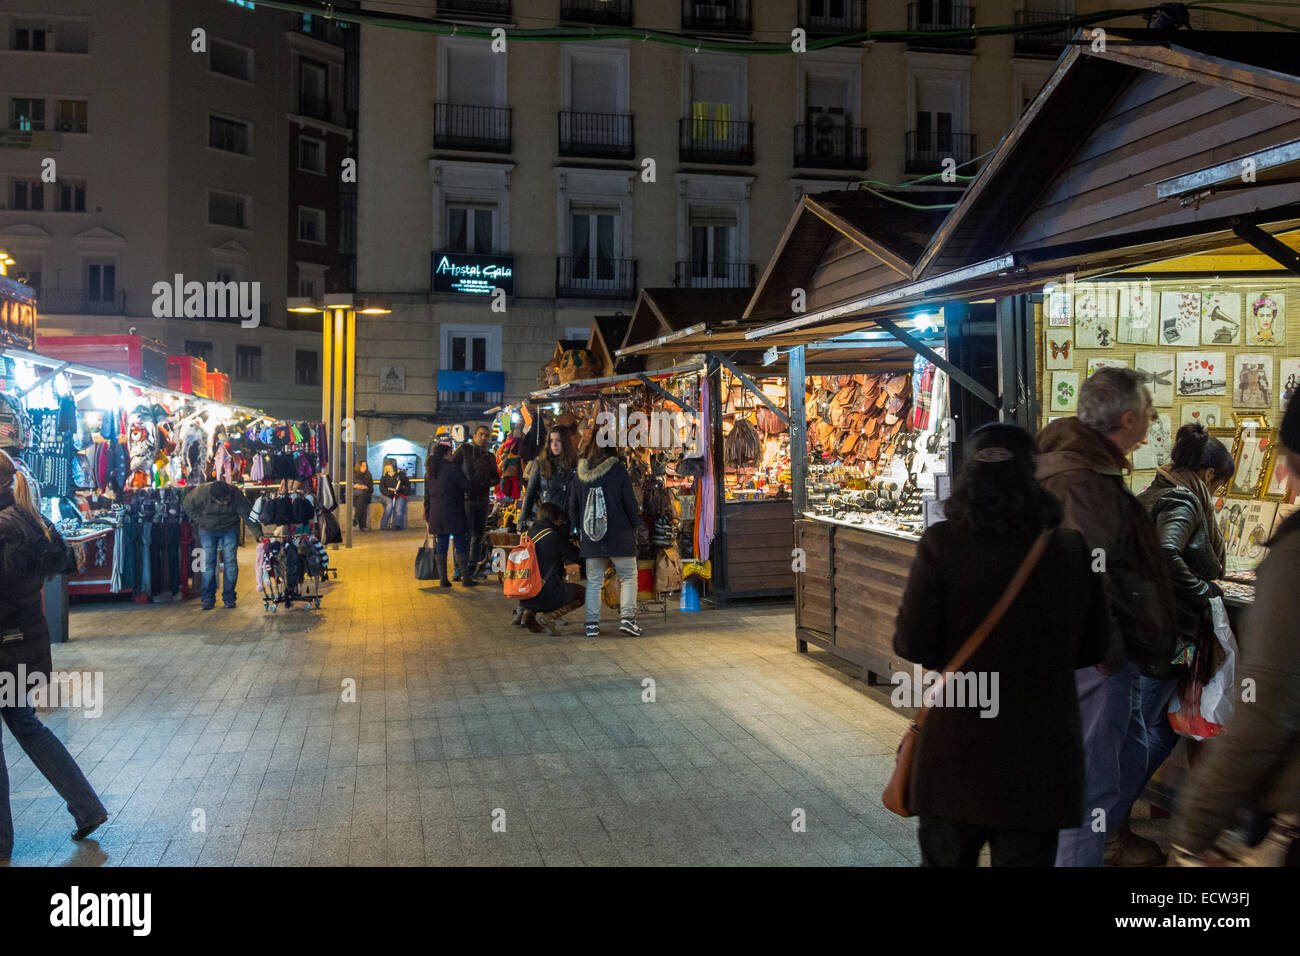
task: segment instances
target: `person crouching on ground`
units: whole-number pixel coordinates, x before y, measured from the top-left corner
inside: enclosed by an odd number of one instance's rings
[[[581,585],[566,580],[565,570],[566,562],[578,562],[579,548],[573,543],[569,531],[569,516],[558,505],[545,501],[537,508],[537,520],[533,527],[532,535],[543,586],[538,596],[519,601],[524,612],[522,622],[531,632],[540,633],[545,628],[553,635],[558,633],[555,624],[564,615],[584,604],[585,592]]]
[[[223,481],[210,481],[192,488],[184,495],[183,508],[193,527],[197,530],[202,551],[201,600],[202,610],[210,610],[215,606],[218,558],[221,565],[223,581],[223,605],[227,608],[236,608],[238,527],[242,518],[258,537],[262,534],[261,525],[251,519],[251,504],[239,489]]]
[[[602,445],[594,436],[588,443],[578,464],[576,478],[571,487],[569,508],[571,524],[580,529],[580,553],[586,564],[586,637],[600,637],[601,592],[606,563],[614,565],[620,584],[620,631],[631,636],[641,636],[642,630],[636,621],[637,569],[635,531],[641,520],[633,486],[628,472],[619,457],[617,448]]]
[[[1108,619],[1102,581],[1090,568],[1090,556],[1081,534],[1060,527],[1061,506],[1034,477],[1034,443],[1029,433],[1014,425],[992,423],[977,430],[969,438],[968,456],[945,507],[946,520],[929,527],[921,538],[897,618],[894,651],[932,672],[945,666],[998,602],[1042,532],[1053,529],[1045,549],[1022,588],[999,621],[949,683],[974,677],[989,689],[961,706],[935,706],[928,714],[916,753],[909,804],[918,814],[922,866],[976,866],[984,843],[989,842],[992,866],[1052,866],[1060,830],[1083,817],[1085,787],[1083,741],[1074,670],[1097,663],[1106,651]]]
[[[470,486],[462,470],[453,462],[450,447],[444,444],[436,444],[426,464],[424,507],[425,520],[428,533],[435,538],[435,562],[442,588],[452,587],[447,564],[449,545],[454,538],[456,560],[460,570],[460,581],[465,588],[477,585],[469,569],[469,547],[470,535],[465,505]]]

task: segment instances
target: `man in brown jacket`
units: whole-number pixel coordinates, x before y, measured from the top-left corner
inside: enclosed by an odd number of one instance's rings
[[[1102,574],[1112,622],[1104,662],[1075,672],[1083,727],[1087,780],[1087,816],[1079,828],[1060,832],[1057,866],[1158,865],[1164,860],[1157,845],[1132,833],[1126,820],[1146,776],[1146,734],[1140,711],[1139,676],[1159,658],[1162,638],[1169,642],[1165,663],[1173,652],[1173,606],[1153,526],[1124,481],[1129,454],[1144,442],[1156,409],[1139,371],[1106,367],[1089,378],[1080,390],[1077,417],[1055,420],[1040,432],[1038,478],[1064,505],[1064,527],[1080,531],[1092,552],[1094,572]]]

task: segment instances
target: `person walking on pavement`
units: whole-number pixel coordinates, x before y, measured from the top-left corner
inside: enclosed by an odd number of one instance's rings
[[[1240,810],[1252,811],[1276,817],[1288,815],[1293,833],[1300,816],[1300,696],[1295,690],[1300,684],[1300,587],[1300,511],[1285,518],[1268,543],[1268,553],[1256,572],[1256,600],[1245,616],[1237,678],[1254,680],[1255,697],[1237,706],[1226,733],[1198,759],[1179,791],[1173,822],[1171,858],[1181,863],[1201,861],[1211,854],[1218,837],[1233,826]],[[1289,402],[1279,431],[1292,493],[1300,491],[1300,401]],[[1300,848],[1292,842],[1289,863],[1293,865]]]
[[[586,603],[584,589],[581,585],[566,580],[565,569],[567,563],[580,561],[579,548],[573,543],[570,531],[569,516],[566,510],[551,502],[543,502],[538,509],[538,517],[533,527],[532,538],[536,552],[539,571],[543,581],[542,589],[535,597],[521,600],[520,605],[524,612],[521,623],[535,634],[546,630],[553,635],[559,634],[555,624],[561,617]]]
[[[1138,498],[1152,518],[1174,590],[1177,619],[1177,645],[1174,658],[1189,665],[1194,661],[1211,662],[1217,643],[1211,616],[1211,599],[1223,595],[1216,582],[1225,571],[1225,544],[1213,511],[1213,498],[1236,471],[1231,452],[1198,423],[1181,426],[1176,436],[1169,462],[1159,468],[1151,485]],[[1124,797],[1135,799],[1177,744],[1177,736],[1169,722],[1169,706],[1180,680],[1140,677],[1140,713],[1148,757],[1145,773],[1137,781],[1137,791]],[[1210,673],[1190,674],[1185,666],[1178,669],[1186,679],[1208,680]],[[1139,729],[1130,723],[1130,732]]]
[[[586,563],[586,637],[600,637],[601,593],[605,568],[611,563],[620,581],[620,632],[637,637],[644,633],[636,621],[637,575],[635,531],[641,520],[633,486],[627,470],[619,458],[617,448],[603,445],[593,436],[578,462],[576,478],[571,487],[569,509],[571,525],[580,529],[580,555]]]
[[[452,463],[450,446],[441,443],[435,445],[426,464],[424,514],[428,534],[435,537],[435,560],[441,587],[452,587],[447,565],[449,545],[454,538],[456,560],[461,572],[459,578],[463,586],[470,587],[476,584],[469,570],[468,544],[469,534],[465,504],[470,485],[463,472]]]
[[[484,547],[491,489],[501,480],[495,458],[488,447],[491,432],[486,425],[480,425],[475,431],[471,442],[464,443],[456,452],[453,461],[466,477],[468,488],[465,510],[470,538],[469,553],[471,569],[463,573],[470,573],[474,576],[483,576]]]
[[[61,796],[76,825],[71,839],[82,841],[108,819],[107,812],[94,789],[64,745],[40,720],[28,702],[29,678],[39,673],[48,688],[52,669],[50,636],[42,605],[43,582],[52,575],[76,573],[79,563],[75,554],[48,520],[39,513],[28,482],[8,455],[0,451],[0,674],[16,692],[15,699],[0,703],[0,717],[33,764]],[[12,857],[14,838],[8,770],[0,738],[0,862],[6,862]]]
[[[1124,368],[1103,368],[1086,380],[1079,393],[1077,416],[1052,421],[1039,434],[1038,478],[1064,505],[1064,527],[1081,532],[1091,552],[1093,569],[1101,574],[1111,613],[1107,651],[1101,663],[1076,671],[1087,771],[1086,815],[1077,827],[1061,831],[1056,861],[1058,866],[1151,866],[1164,861],[1157,845],[1134,834],[1127,825],[1136,782],[1146,774],[1147,756],[1140,711],[1140,675],[1170,677],[1174,647],[1175,618],[1172,593],[1152,522],[1123,479],[1130,453],[1142,444],[1157,413],[1141,372]]]
[[[354,525],[361,531],[369,531],[369,510],[374,490],[374,481],[366,461],[362,460],[355,465],[353,480],[353,495]]]
[[[1106,649],[1108,619],[1101,579],[1090,570],[1091,558],[1081,534],[1060,527],[1062,506],[1036,479],[1034,437],[1014,424],[989,424],[971,434],[964,465],[945,504],[946,519],[925,530],[906,584],[893,641],[894,652],[935,672],[950,661],[998,601],[1043,531],[1051,529],[1045,550],[1008,609],[950,683],[973,677],[992,689],[987,695],[966,694],[966,706],[935,706],[928,713],[913,769],[909,806],[918,814],[922,866],[976,866],[984,842],[989,842],[993,866],[1051,866],[1055,858],[1059,831],[1083,817],[1085,792],[1084,751],[1074,671],[1100,661]]]
[[[227,608],[236,607],[238,529],[242,518],[256,535],[262,535],[262,527],[251,518],[252,506],[239,489],[223,481],[210,481],[191,488],[183,498],[183,508],[198,536],[202,555],[201,586],[201,603],[203,611],[215,607],[218,558],[221,564],[223,605]]]
[[[547,444],[533,466],[525,493],[521,502],[517,524],[520,531],[526,531],[535,519],[542,503],[550,503],[558,506],[567,514],[570,486],[576,474],[577,458],[572,443],[570,430],[564,426],[558,426],[550,431]]]

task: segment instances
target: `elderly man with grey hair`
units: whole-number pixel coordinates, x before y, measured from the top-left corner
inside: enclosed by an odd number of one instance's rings
[[[1089,377],[1080,390],[1077,417],[1054,420],[1040,432],[1038,478],[1065,505],[1063,526],[1080,532],[1093,553],[1093,571],[1102,574],[1110,609],[1108,652],[1101,664],[1075,672],[1084,736],[1087,782],[1087,816],[1078,828],[1060,832],[1057,866],[1158,865],[1164,861],[1157,845],[1133,834],[1127,823],[1131,808],[1147,776],[1146,734],[1140,708],[1139,676],[1165,676],[1174,650],[1174,605],[1152,522],[1123,479],[1132,452],[1146,441],[1147,431],[1157,415],[1143,373],[1125,368],[1103,368]]]

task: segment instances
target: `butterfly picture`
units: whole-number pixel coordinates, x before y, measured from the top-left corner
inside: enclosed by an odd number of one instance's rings
[[[1071,343],[1067,341],[1062,343],[1050,342],[1053,358],[1061,358],[1068,359]]]
[[[1074,359],[1077,353],[1070,333],[1067,329],[1063,334],[1056,329],[1047,330],[1044,353],[1045,367],[1050,370],[1067,370],[1074,368]]]

